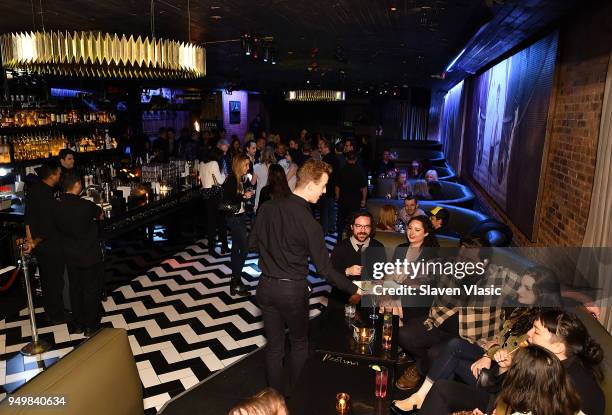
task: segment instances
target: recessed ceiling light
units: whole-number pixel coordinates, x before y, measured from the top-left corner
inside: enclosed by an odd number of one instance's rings
[[[295,52],[291,51],[286,52],[290,55],[295,54],[293,53]]]
[[[397,7],[392,7],[394,6],[390,7],[390,11],[397,11]]]
[[[216,10],[222,8],[219,6],[210,6],[211,11],[212,10]]]
[[[217,20],[223,19],[222,18],[222,16],[218,15],[213,15],[209,17],[212,19]]]

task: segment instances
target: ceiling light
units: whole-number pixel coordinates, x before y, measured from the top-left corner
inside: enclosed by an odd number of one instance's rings
[[[222,19],[222,16],[218,15],[213,15],[209,17],[214,20],[218,20]]]
[[[284,98],[288,101],[317,102],[332,102],[345,101],[346,97],[346,91],[328,90],[297,90],[293,91],[287,91]]]
[[[206,75],[205,49],[190,43],[138,36],[137,38],[98,32],[76,32],[47,31],[43,32],[12,33],[0,35],[0,60],[5,68],[10,69],[18,68],[40,74],[47,74],[65,76],[112,78],[191,78],[202,77]]]

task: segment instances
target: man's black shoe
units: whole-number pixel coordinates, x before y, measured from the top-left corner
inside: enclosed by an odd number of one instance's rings
[[[245,285],[241,282],[232,282],[230,285],[230,293],[232,296],[236,295],[243,296],[247,296],[250,294],[249,289],[249,287]]]
[[[74,334],[84,333],[84,328],[80,325],[77,323],[73,322],[69,322],[68,325],[68,327],[69,333]]]

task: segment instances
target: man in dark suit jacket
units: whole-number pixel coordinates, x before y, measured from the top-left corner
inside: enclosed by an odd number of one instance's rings
[[[341,273],[352,279],[372,279],[371,273],[374,262],[386,262],[385,250],[383,244],[372,237],[374,228],[373,219],[372,215],[367,210],[353,212],[350,228],[351,232],[351,237],[338,242],[331,254],[331,261],[334,268]],[[342,292],[333,288],[332,293],[336,298],[340,298],[342,302],[347,302],[349,297]]]
[[[55,215],[56,224],[60,234],[61,245],[67,265],[70,288],[70,296],[73,315],[73,321],[70,328],[72,332],[79,333],[84,331],[85,336],[90,337],[100,326],[101,313],[100,306],[103,270],[102,254],[98,238],[98,225],[95,220],[102,218],[102,211],[95,203],[78,197],[82,189],[81,178],[77,175],[70,172],[62,176],[61,183],[62,187],[65,191],[60,200]]]

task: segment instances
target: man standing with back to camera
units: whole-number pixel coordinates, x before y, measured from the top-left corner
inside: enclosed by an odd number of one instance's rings
[[[327,182],[331,173],[329,165],[321,161],[309,160],[298,170],[296,187],[293,194],[285,198],[272,200],[260,206],[255,224],[250,236],[250,249],[258,249],[260,255],[259,266],[262,272],[257,290],[257,300],[262,311],[265,335],[267,339],[266,354],[266,371],[269,385],[287,396],[291,390],[284,390],[283,371],[283,358],[285,354],[285,324],[289,329],[289,337],[291,345],[290,365],[292,390],[308,356],[308,333],[309,313],[308,256],[317,268],[318,273],[340,289],[352,295],[351,303],[357,303],[360,299],[361,290],[341,273],[334,269],[330,260],[321,227],[312,215],[309,203],[315,203],[325,191]]]
[[[68,269],[69,287],[73,318],[69,328],[72,333],[82,333],[88,337],[92,335],[100,328],[101,310],[100,300],[101,300],[103,276],[103,261],[101,249],[98,238],[98,225],[95,220],[102,218],[102,210],[94,203],[79,196],[82,190],[81,177],[74,172],[69,172],[62,176],[61,185],[65,192],[57,205],[55,220],[60,236],[61,244],[64,256]]]

